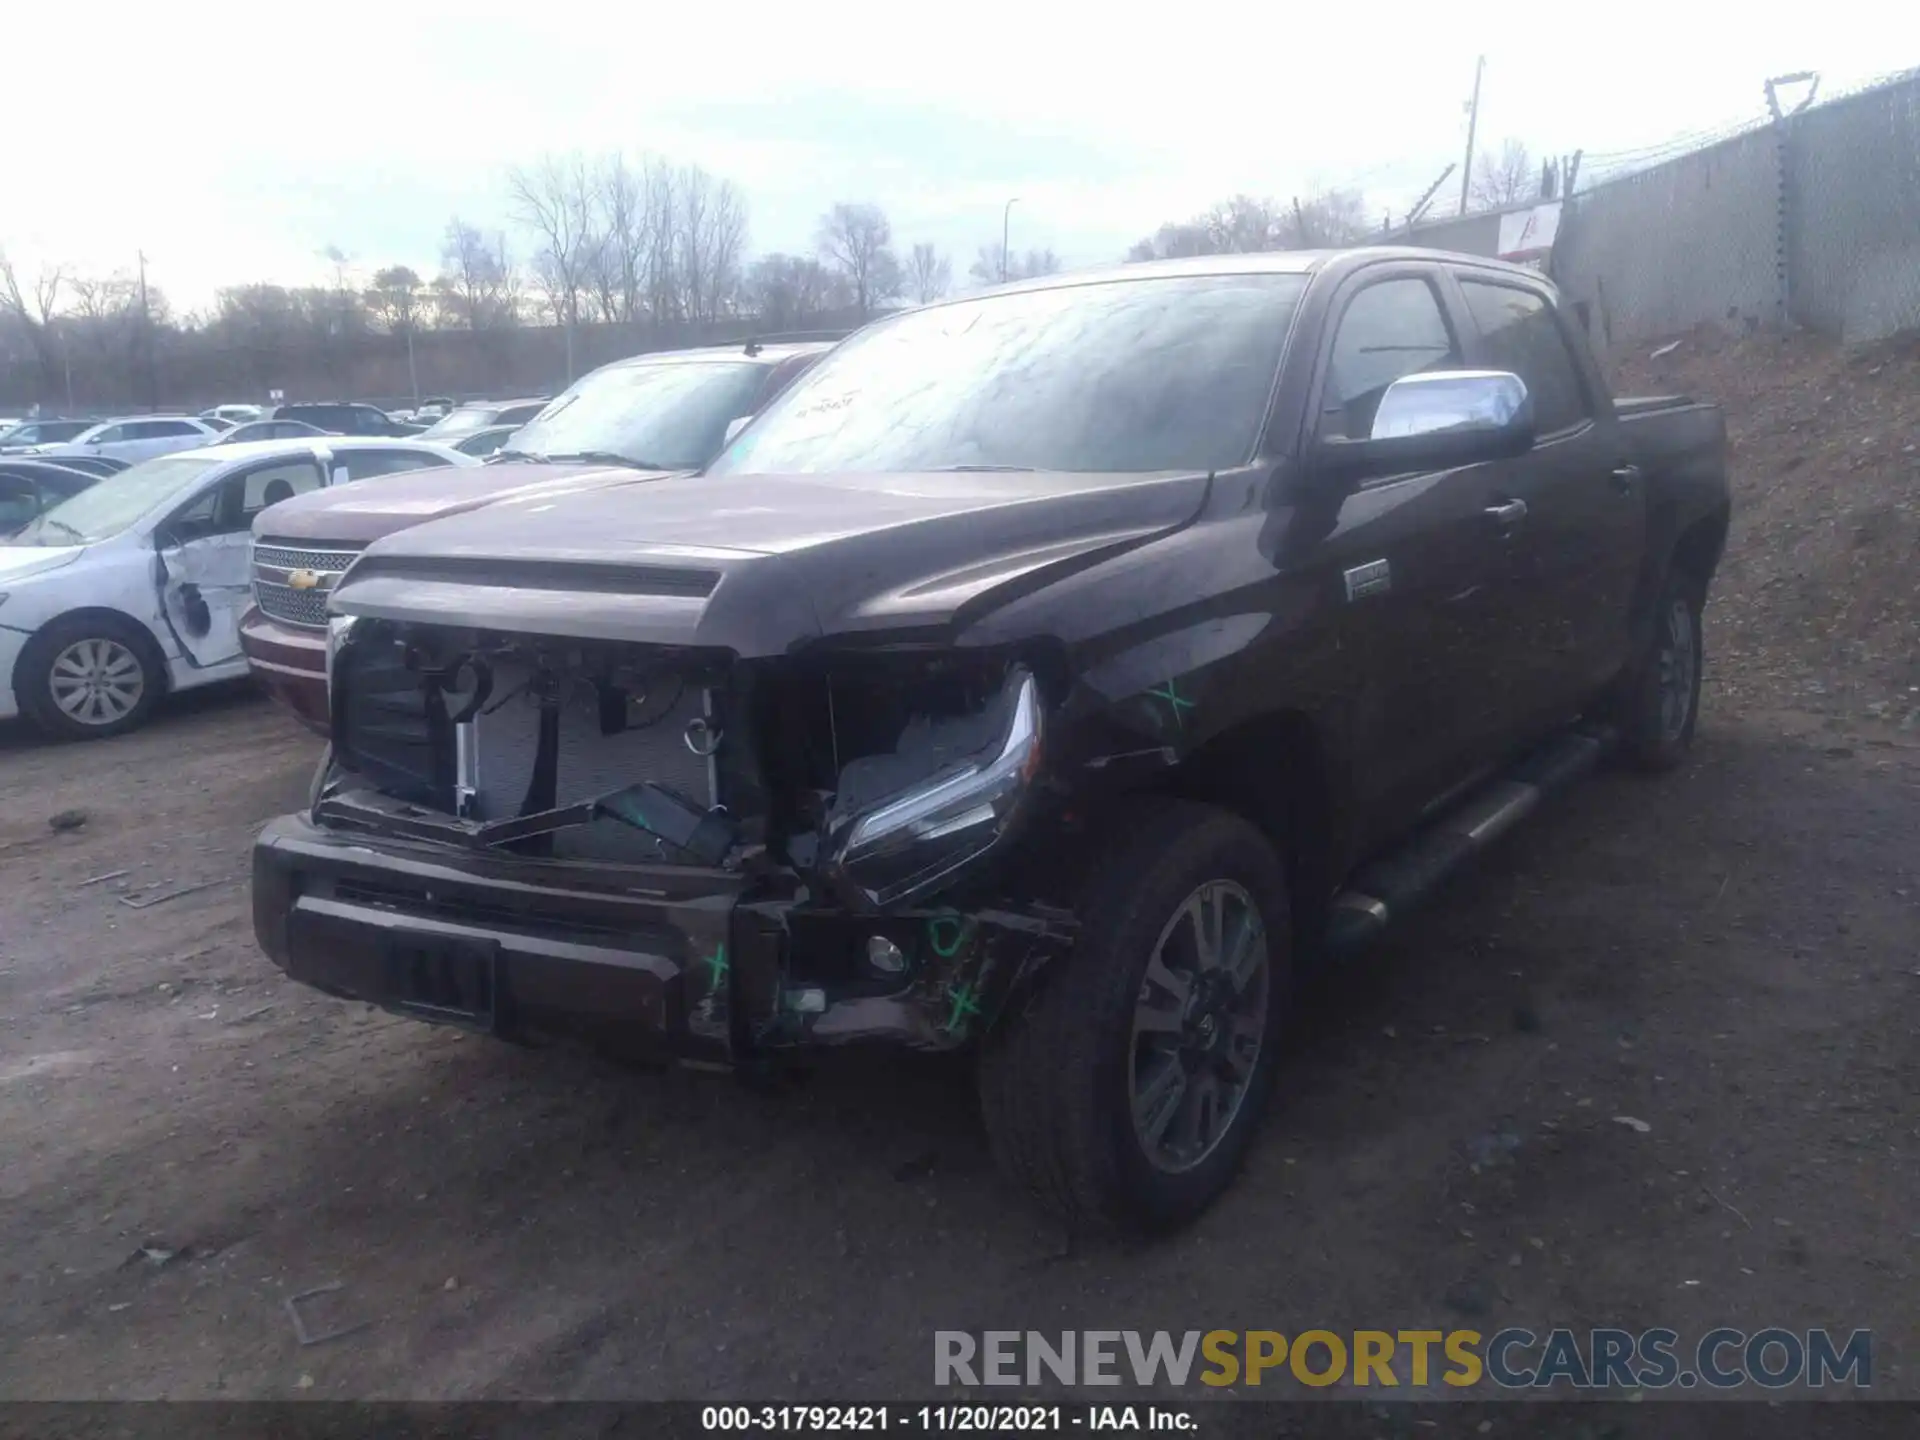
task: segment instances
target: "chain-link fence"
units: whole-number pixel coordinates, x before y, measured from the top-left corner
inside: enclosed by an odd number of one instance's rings
[[[1738,329],[1787,321],[1859,344],[1920,327],[1920,71],[1913,71],[1755,126],[1676,156],[1657,152],[1601,158],[1600,178],[1566,201],[1552,260],[1553,275],[1587,318],[1595,342],[1603,348],[1673,333],[1706,321]]]

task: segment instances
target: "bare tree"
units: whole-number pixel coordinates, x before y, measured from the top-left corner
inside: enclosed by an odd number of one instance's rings
[[[1364,200],[1357,190],[1331,189],[1305,199],[1296,198],[1286,204],[1242,194],[1219,203],[1193,221],[1164,223],[1153,235],[1134,244],[1126,259],[1136,261],[1199,255],[1340,246],[1358,243],[1373,232],[1364,215]]]
[[[745,201],[731,181],[717,179],[696,165],[683,168],[675,178],[676,259],[682,312],[690,319],[709,323],[727,312],[733,305],[741,284],[741,262],[746,233]]]
[[[565,331],[567,381],[573,378],[574,332],[580,321],[581,297],[602,240],[597,229],[596,185],[585,158],[577,152],[567,157],[546,156],[531,167],[510,167],[506,178],[514,217],[535,236],[531,270],[555,322]]]
[[[983,285],[1027,279],[1057,272],[1061,267],[1059,259],[1051,249],[1030,249],[1023,254],[1010,253],[1004,256],[998,243],[980,246],[968,274]]]
[[[1484,150],[1476,161],[1469,191],[1475,209],[1500,209],[1534,199],[1538,192],[1542,173],[1523,142],[1511,138],[1504,141],[1497,158]]]
[[[649,194],[644,170],[637,170],[623,153],[606,157],[600,165],[597,194],[599,243],[588,261],[593,296],[603,320],[631,323],[645,305],[645,273],[654,220],[647,206]]]
[[[861,316],[868,315],[874,302],[898,297],[905,282],[899,263],[891,248],[891,226],[885,214],[877,205],[839,201],[820,220],[817,241],[821,255],[845,278]]]
[[[1135,243],[1129,250],[1126,257],[1130,262],[1193,256],[1216,253],[1216,237],[1202,221],[1164,223],[1153,235]]]
[[[490,241],[481,230],[455,217],[450,221],[443,239],[441,273],[433,283],[444,323],[476,331],[499,328],[514,323],[517,313],[518,291],[503,233]]]
[[[1297,197],[1280,214],[1272,248],[1289,250],[1344,247],[1360,243],[1374,233],[1376,226],[1367,218],[1363,195],[1356,189],[1330,189],[1304,200]]]
[[[63,369],[63,357],[56,342],[53,326],[66,276],[63,267],[43,267],[30,290],[23,290],[14,266],[4,251],[0,251],[0,315],[10,316],[25,334],[40,369],[44,394],[56,394]]]
[[[929,243],[922,242],[914,245],[907,260],[905,280],[907,292],[918,302],[923,304],[944,296],[951,286],[952,268],[950,260]]]
[[[377,270],[362,298],[369,312],[381,327],[391,333],[399,334],[418,327],[423,303],[423,282],[417,272],[405,265],[393,265]]]
[[[843,307],[846,299],[844,281],[815,258],[773,253],[756,260],[746,274],[743,294],[765,328],[775,331],[796,328],[808,318]]]

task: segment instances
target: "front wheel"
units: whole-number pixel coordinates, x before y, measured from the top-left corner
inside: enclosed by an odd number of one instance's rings
[[[1623,752],[1630,763],[1643,770],[1657,772],[1673,768],[1685,757],[1696,728],[1702,677],[1703,633],[1700,604],[1690,578],[1677,572],[1669,577],[1657,605],[1651,645],[1622,692],[1620,711]]]
[[[1272,1087],[1290,978],[1289,910],[1283,865],[1257,829],[1227,812],[1187,802],[1158,802],[1120,817],[1119,840],[1099,862],[1083,908],[1081,938],[1031,1004],[992,1034],[980,1058],[980,1091],[990,1139],[1002,1168],[1068,1226],[1157,1232],[1189,1221],[1207,1207],[1233,1179]]]
[[[159,655],[149,639],[130,622],[102,616],[58,620],[35,635],[22,652],[15,677],[17,694],[23,710],[44,734],[62,739],[95,739],[120,734],[143,723],[162,694],[164,675]]]

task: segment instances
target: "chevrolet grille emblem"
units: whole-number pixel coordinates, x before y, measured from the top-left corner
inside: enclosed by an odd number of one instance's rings
[[[289,571],[286,582],[289,588],[299,591],[306,591],[317,587],[320,583],[320,576],[311,570],[302,569]]]

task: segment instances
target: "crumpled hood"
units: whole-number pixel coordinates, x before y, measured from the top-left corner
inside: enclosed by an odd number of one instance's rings
[[[263,510],[254,522],[253,535],[283,540],[367,543],[420,523],[476,509],[508,496],[531,492],[562,494],[662,479],[671,472],[639,471],[625,467],[512,461],[479,466],[444,466],[367,479],[307,492]]]
[[[529,492],[399,533],[372,545],[333,592],[331,609],[343,614],[561,636],[724,648],[744,657],[782,653],[823,637],[854,638],[865,632],[940,634],[1074,570],[1178,528],[1197,515],[1210,485],[1205,474],[1139,475],[947,472],[903,475],[674,477],[638,490],[606,489],[557,497],[550,491]]]

